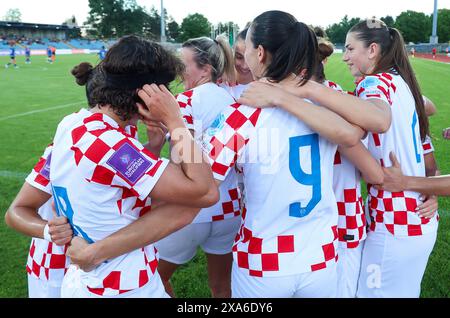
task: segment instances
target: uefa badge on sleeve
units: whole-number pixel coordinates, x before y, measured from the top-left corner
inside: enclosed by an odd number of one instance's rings
[[[134,185],[145,173],[153,164],[142,154],[137,150],[128,144],[122,145],[107,162],[107,164],[116,170],[125,180]]]

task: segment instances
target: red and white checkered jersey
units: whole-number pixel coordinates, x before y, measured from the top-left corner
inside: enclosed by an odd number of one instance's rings
[[[226,108],[212,127],[205,132],[202,147],[212,163],[212,170],[216,180],[224,180],[236,164],[244,170],[244,186],[246,190],[245,209],[243,213],[243,223],[237,236],[233,251],[235,262],[240,268],[248,271],[249,275],[259,277],[273,277],[290,275],[323,269],[337,261],[337,215],[336,200],[332,189],[333,161],[337,146],[320,137],[302,122],[280,108],[256,109],[238,104],[233,104]]]
[[[432,143],[431,137],[427,135],[425,140],[422,145],[424,153],[424,155],[426,155],[434,152],[434,147]]]
[[[234,103],[234,99],[222,88],[215,84],[211,83],[207,83],[186,92],[179,94],[177,97],[183,117],[188,128],[194,130],[197,140],[201,139],[203,132],[213,124],[215,120],[227,106]],[[219,187],[220,197],[219,201],[214,205],[210,207],[202,209],[192,223],[202,223],[227,219],[240,216],[241,212],[241,192],[238,186],[237,172],[231,172]]]
[[[388,154],[393,151],[401,163],[403,174],[411,176],[425,176],[424,153],[420,136],[419,119],[415,109],[415,101],[408,86],[401,76],[389,73],[383,73],[364,78],[357,86],[356,95],[364,99],[378,99],[386,102],[391,106],[392,122],[390,129],[385,134],[378,134],[370,133],[368,137],[368,148],[372,155],[379,161],[382,166],[392,166]],[[415,236],[436,231],[438,224],[438,214],[431,219],[421,218],[415,211],[418,205],[422,203],[419,199],[420,193],[406,191],[395,193],[379,190],[369,186],[369,206],[371,217],[370,231],[385,231],[398,236]]]
[[[42,239],[36,238],[32,238],[32,239],[27,260],[26,271],[31,276],[44,281],[48,281],[51,285],[60,287],[65,274],[70,265],[70,259],[66,256],[67,246],[60,246]],[[51,211],[52,207],[51,206],[52,202],[51,200],[41,207],[40,212],[46,209]]]
[[[323,85],[327,86],[328,87],[340,92],[344,92],[344,91],[341,87],[341,86],[334,82],[327,80],[326,79],[323,83]]]
[[[148,196],[168,164],[168,160],[157,158],[107,115],[99,113],[94,114],[86,110],[65,117],[59,125],[55,136],[50,169],[50,178],[56,207],[58,211],[66,216],[71,224],[75,235],[81,236],[90,243],[101,240],[128,225],[151,209],[151,201]],[[90,291],[98,295],[111,296],[122,294],[146,285],[156,270],[158,261],[155,248],[151,245],[105,262],[89,273],[81,273],[82,283]]]
[[[366,220],[363,205],[363,199],[361,193],[361,175],[358,169],[344,156],[337,151],[335,157],[334,162],[333,189],[336,197],[339,216],[338,221],[338,226],[339,246],[349,248],[357,248],[361,242],[366,238]],[[328,87],[340,92],[345,93],[339,85],[333,82],[326,80],[323,84]]]
[[[352,248],[357,248],[361,242],[366,238],[366,220],[364,212],[363,201],[361,193],[361,175],[358,169],[344,156],[337,151],[335,157],[334,164],[333,187],[337,202],[337,207],[339,216],[338,223],[338,228],[339,242],[341,247]]]
[[[65,273],[70,265],[70,260],[64,255],[68,247],[62,246],[58,246],[55,244],[39,238],[32,238],[29,253],[27,260],[26,270],[28,274],[36,278],[46,281],[55,286],[60,286]],[[36,188],[49,194],[52,194],[49,178],[51,155],[52,145],[49,145],[40,159],[26,179],[27,183]],[[37,211],[43,220],[50,220],[53,218],[52,205],[53,200],[51,198]]]
[[[230,85],[226,83],[223,83],[219,85],[226,90],[233,98],[236,101],[240,98],[243,92],[247,89],[248,85],[249,84],[242,84]]]
[[[38,238],[32,238],[26,268],[28,274],[42,280],[48,281],[55,286],[61,286],[64,275],[70,264],[70,259],[65,254],[67,250],[67,246],[59,246],[51,242]],[[50,181],[50,173],[51,151],[54,145],[52,144],[45,149],[44,153],[29,175],[27,176],[26,181],[30,185],[43,191],[51,195],[52,191]],[[52,203],[54,199],[50,199],[37,211],[42,219],[48,221],[53,219]],[[137,138],[137,127],[128,125],[125,129],[128,133]]]
[[[249,84],[239,84],[231,85],[227,83],[221,83],[220,86],[226,90],[234,99],[236,101],[240,98],[243,92],[248,88]],[[243,185],[243,174],[244,172],[236,167],[236,169],[238,180],[238,184]],[[245,194],[244,196],[245,188],[242,187],[241,189],[242,195],[243,200],[245,196]]]

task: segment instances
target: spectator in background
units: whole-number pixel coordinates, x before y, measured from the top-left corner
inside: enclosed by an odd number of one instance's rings
[[[432,56],[434,60],[436,58],[436,54],[437,50],[436,47],[433,47],[432,52]]]

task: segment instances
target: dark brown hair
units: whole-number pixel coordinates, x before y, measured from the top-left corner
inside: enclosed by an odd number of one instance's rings
[[[325,31],[326,30],[322,30],[324,29],[318,26],[317,26],[313,28],[315,34],[318,38],[322,38],[327,39],[327,35]]]
[[[330,56],[332,55],[334,51],[334,47],[332,43],[322,38],[318,38],[318,65],[316,69],[315,76],[317,82],[322,83],[326,80],[326,78],[324,70],[324,66],[323,62]]]
[[[136,104],[141,101],[137,94],[137,90],[145,84],[155,84],[168,86],[183,70],[183,66],[180,60],[173,54],[158,44],[136,36],[125,36],[109,49],[104,59],[98,66],[105,79],[103,83],[93,90],[92,97],[99,107],[109,105],[113,110],[115,114],[125,121],[130,119],[139,113]]]
[[[408,58],[403,37],[397,29],[388,27],[384,22],[373,19],[368,19],[357,24],[350,29],[349,33],[355,33],[357,39],[363,42],[365,47],[369,47],[372,43],[378,44],[381,49],[381,55],[376,64],[373,74],[364,74],[370,75],[387,72],[386,73],[392,72],[392,70],[403,78],[409,87],[415,100],[416,111],[419,117],[420,134],[423,142],[429,133],[429,123],[426,114],[422,94],[414,72]]]
[[[245,41],[248,31],[248,28],[246,28],[241,31],[240,31],[236,37],[236,43],[237,41],[237,40],[241,40]]]
[[[86,86],[86,96],[88,101],[88,105],[92,108],[96,106],[96,102],[93,97],[93,93],[95,89],[99,88],[104,82],[104,77],[101,73],[100,69],[98,67],[94,68],[90,63],[86,62],[82,62],[71,70],[71,74],[75,77],[77,84],[81,86]]]
[[[318,46],[316,37],[312,29],[305,24],[296,20],[291,14],[280,11],[268,11],[258,16],[253,22],[249,30],[254,48],[256,48],[260,45],[271,54],[271,60],[265,72],[264,76],[270,80],[278,83],[292,74],[298,75],[302,74],[302,78],[299,84],[304,85],[314,74],[317,64],[317,52]]]

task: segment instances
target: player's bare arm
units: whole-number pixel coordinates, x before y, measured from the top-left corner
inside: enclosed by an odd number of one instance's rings
[[[348,121],[363,128],[364,130],[376,133],[382,133],[387,131],[391,124],[391,112],[388,104],[382,101],[375,99],[370,99],[364,100],[347,94],[343,94],[313,81],[308,81],[305,85],[300,86],[294,81],[290,80],[288,83],[284,83],[283,87],[299,97],[309,99],[320,105],[321,105],[338,114]]]
[[[443,138],[448,139],[450,139],[450,127],[445,129],[444,129],[442,134],[443,136]]]
[[[436,113],[437,109],[435,105],[430,99],[425,96],[423,96],[425,110],[426,114],[428,117],[432,116]]]
[[[351,147],[339,146],[338,148],[339,152],[352,162],[357,168],[361,173],[363,178],[367,183],[375,185],[383,183],[384,178],[382,169],[379,163],[372,156],[366,147],[360,142],[355,146]]]
[[[58,245],[65,245],[71,241],[73,233],[69,223],[65,217],[60,217],[54,216],[53,220],[48,222],[42,219],[38,213],[38,209],[49,200],[51,196],[47,193],[32,186],[25,182],[15,199],[5,214],[5,221],[8,226],[27,236],[46,239],[44,233],[47,224],[48,226],[48,232],[53,242]]]
[[[284,86],[275,86],[269,83],[257,82],[252,82],[238,101],[244,104],[255,107],[269,107],[275,105],[284,109],[292,114],[299,119],[306,123],[312,129],[317,132],[323,137],[334,143],[341,145],[352,146],[356,145],[364,135],[364,131],[360,128],[351,124],[337,114],[323,107],[312,104],[284,90]]]
[[[73,263],[78,265],[84,270],[88,272],[105,261],[127,253],[155,242],[178,230],[191,223],[199,211],[199,208],[191,208],[174,204],[166,204],[158,207],[129,225],[108,237],[102,240],[89,245],[82,238],[78,237],[74,238],[66,254],[70,256]]]
[[[397,192],[406,190],[419,192],[423,194],[430,194],[446,196],[450,196],[450,176],[448,175],[433,177],[412,177],[403,175],[400,164],[394,154],[391,152],[391,160],[393,164],[391,168],[383,168],[385,177],[384,180],[383,189],[393,192]]]
[[[160,179],[152,191],[150,197],[164,201],[197,207],[205,207],[210,206],[217,202],[219,196],[213,178],[210,166],[203,158],[203,153],[194,140],[190,132],[186,127],[182,119],[178,104],[174,97],[164,86],[150,85],[146,85],[138,94],[147,106],[139,105],[140,114],[147,120],[159,121],[166,126],[171,136],[174,148],[181,160],[179,165],[172,163],[168,165]]]

